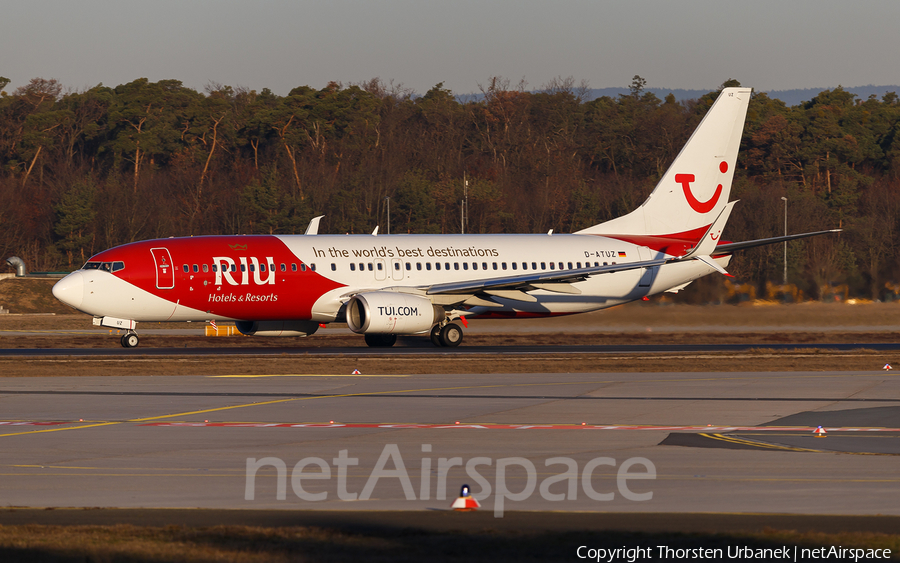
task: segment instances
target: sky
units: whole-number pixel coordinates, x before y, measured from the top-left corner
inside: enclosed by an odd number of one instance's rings
[[[213,83],[271,91],[283,96],[296,86],[325,87],[330,80],[347,85],[376,78],[423,94],[439,82],[456,95],[475,93],[494,76],[506,77],[513,85],[524,79],[529,90],[540,89],[555,78],[571,77],[594,88],[627,87],[635,74],[643,77],[651,88],[714,89],[731,77],[759,91],[900,84],[900,43],[897,39],[900,0],[717,0],[553,0],[317,0],[0,0],[0,75],[11,80],[7,93],[36,77],[58,79],[67,89],[82,90],[101,83],[112,87],[145,77],[152,81],[175,79],[200,92]]]

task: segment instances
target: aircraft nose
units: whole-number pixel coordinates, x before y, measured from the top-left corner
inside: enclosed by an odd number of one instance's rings
[[[80,307],[83,301],[84,295],[84,278],[82,273],[76,271],[64,277],[53,286],[52,292],[55,297],[62,302],[76,309]]]

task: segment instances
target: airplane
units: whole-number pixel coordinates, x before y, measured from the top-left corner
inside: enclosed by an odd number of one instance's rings
[[[751,89],[725,87],[644,204],[628,214],[570,234],[517,234],[379,235],[377,227],[371,235],[318,235],[319,216],[312,220],[304,235],[246,235],[181,237],[134,242],[100,252],[53,286],[54,297],[79,311],[92,315],[94,325],[125,330],[120,343],[128,349],[139,345],[136,323],[163,321],[233,321],[241,334],[260,336],[310,336],[327,323],[344,322],[371,347],[392,347],[398,335],[429,334],[435,346],[459,346],[467,319],[544,317],[588,312],[618,305],[663,292],[677,292],[705,274],[725,273],[733,251],[837,231],[831,230],[739,242],[722,242],[721,234],[736,202],[728,202]]]

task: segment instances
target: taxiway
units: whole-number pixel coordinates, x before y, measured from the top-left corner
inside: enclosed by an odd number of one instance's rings
[[[218,376],[213,360],[195,376],[27,377],[0,379],[0,502],[3,506],[348,510],[446,510],[462,484],[469,484],[488,512],[495,509],[499,491],[505,490],[504,510],[534,510],[679,513],[687,512],[881,515],[899,515],[897,461],[900,448],[900,379],[891,372],[469,374],[352,376],[345,375]],[[464,363],[448,361],[445,371],[466,372]],[[814,438],[812,430],[821,424],[828,435]]]

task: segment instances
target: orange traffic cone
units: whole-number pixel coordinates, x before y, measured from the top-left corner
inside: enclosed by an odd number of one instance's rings
[[[822,426],[818,426],[813,432],[814,436],[819,438],[828,436],[827,435],[826,431]]]
[[[480,504],[475,498],[471,496],[468,484],[464,484],[461,489],[459,497],[451,504],[451,508],[456,511],[474,511],[480,508]]]

